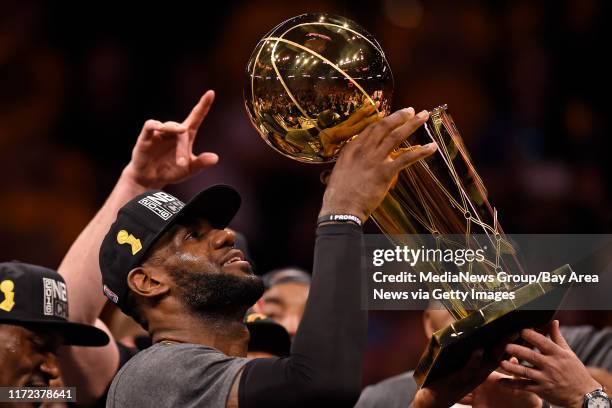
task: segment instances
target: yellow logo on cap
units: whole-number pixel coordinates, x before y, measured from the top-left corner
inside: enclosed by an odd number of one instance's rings
[[[14,282],[11,280],[5,280],[0,283],[0,292],[2,292],[4,296],[4,300],[0,304],[0,309],[10,313],[15,304],[14,299]]]
[[[142,249],[142,245],[140,240],[127,232],[126,230],[120,230],[117,235],[117,241],[120,245],[125,244],[129,244],[131,247],[132,255],[134,255]]]
[[[267,316],[263,314],[259,313],[250,313],[246,318],[246,323],[251,323],[259,320],[263,320],[267,318]]]

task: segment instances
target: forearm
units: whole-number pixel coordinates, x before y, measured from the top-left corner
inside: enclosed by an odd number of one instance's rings
[[[284,406],[313,406],[320,404],[335,406],[353,406],[359,395],[363,353],[365,348],[367,331],[367,313],[361,309],[360,275],[361,271],[361,229],[353,224],[323,226],[318,229],[314,257],[313,276],[309,297],[303,318],[293,344],[290,357],[282,359],[264,359],[254,360],[247,364],[240,380],[239,399],[241,408],[263,406],[271,407]]]
[[[362,237],[361,228],[350,224],[332,224],[318,228],[315,249],[311,290],[302,321],[293,343],[292,353],[306,358],[313,366],[318,374],[343,387],[360,389],[362,361],[366,343],[367,329],[367,312],[362,310],[361,299]],[[340,378],[336,374],[343,374]]]
[[[89,324],[93,324],[100,314],[106,300],[102,292],[101,274],[99,267],[99,251],[101,242],[115,219],[118,211],[128,200],[147,190],[135,182],[130,175],[128,166],[124,170],[110,195],[102,207],[81,233],[72,245],[59,266],[58,271],[64,278],[68,287],[69,303],[69,314],[70,320]]]

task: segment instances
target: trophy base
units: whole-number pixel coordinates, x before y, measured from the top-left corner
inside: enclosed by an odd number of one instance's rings
[[[425,386],[436,380],[460,369],[465,366],[473,352],[478,349],[487,350],[521,330],[525,328],[542,326],[550,321],[556,312],[551,305],[558,307],[567,291],[571,285],[561,285],[549,283],[534,283],[521,287],[515,291],[515,299],[493,302],[444,328],[434,333],[414,372],[414,378],[419,387]],[[572,271],[569,265],[564,265],[550,273],[561,275],[569,275]]]

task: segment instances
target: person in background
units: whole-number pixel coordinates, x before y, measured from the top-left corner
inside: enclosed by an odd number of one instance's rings
[[[291,267],[271,271],[263,275],[263,279],[265,291],[261,299],[257,301],[253,309],[257,312],[263,314],[281,324],[293,339],[297,331],[303,315],[310,288],[311,278],[309,273],[299,268]]]
[[[108,336],[102,331],[92,326],[72,322],[68,320],[68,297],[65,282],[57,272],[43,267],[17,262],[0,263],[0,368],[0,387],[48,387],[60,379],[60,369],[57,359],[57,353],[62,345],[80,346],[105,346],[109,341]],[[67,382],[67,386],[74,385]]]

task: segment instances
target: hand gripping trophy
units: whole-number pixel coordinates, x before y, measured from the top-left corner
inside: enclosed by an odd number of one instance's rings
[[[361,27],[346,18],[324,14],[304,14],[281,23],[259,41],[248,62],[244,94],[246,109],[252,123],[266,143],[284,156],[306,163],[328,163],[334,161],[344,145],[371,123],[390,112],[393,84],[393,76],[383,50],[375,39]],[[489,249],[484,262],[470,263],[468,267],[471,273],[495,275],[500,270],[515,274],[523,273],[514,249],[501,228],[496,209],[490,205],[485,188],[474,166],[446,105],[432,109],[428,123],[401,148],[435,141],[439,147],[437,153],[402,171],[396,183],[372,217],[380,229],[394,244],[419,246],[418,234],[430,234],[439,248]],[[543,325],[552,318],[555,310],[535,310],[534,304],[558,305],[567,289],[561,285],[537,283],[514,287],[491,278],[485,283],[440,283],[431,285],[446,291],[473,288],[515,292],[515,299],[498,301],[450,299],[443,304],[456,320],[450,325],[434,334],[415,371],[415,378],[420,386],[464,366],[473,350],[492,346],[525,328]],[[567,274],[572,270],[566,264],[552,273]],[[432,262],[432,271],[442,274],[441,265]]]

